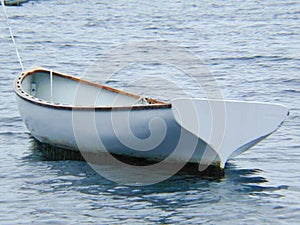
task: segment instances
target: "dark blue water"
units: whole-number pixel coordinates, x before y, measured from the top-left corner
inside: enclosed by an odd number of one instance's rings
[[[102,56],[124,43],[158,40],[165,40],[177,46],[185,47],[194,54],[202,58],[216,78],[221,87],[224,97],[228,99],[264,101],[285,104],[290,110],[290,115],[278,131],[255,147],[228,163],[225,170],[226,176],[220,180],[209,180],[190,175],[179,175],[156,185],[141,187],[128,187],[104,179],[90,168],[85,162],[71,161],[51,161],[44,158],[39,148],[26,129],[19,115],[12,87],[12,83],[20,69],[2,11],[0,19],[0,56],[1,62],[0,97],[0,224],[106,224],[121,223],[172,224],[176,223],[189,224],[296,224],[300,222],[300,65],[300,2],[291,0],[239,1],[223,1],[219,0],[205,1],[124,1],[114,1],[40,0],[29,2],[20,7],[8,7],[7,12],[26,68],[33,66],[40,66],[79,76],[84,74],[90,65]],[[168,90],[160,90],[160,86],[155,84],[149,89],[168,93]],[[145,88],[150,86],[143,84]]]

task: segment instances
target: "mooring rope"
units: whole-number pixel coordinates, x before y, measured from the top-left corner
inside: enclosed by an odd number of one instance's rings
[[[7,25],[7,26],[9,30],[11,39],[14,45],[17,56],[22,70],[22,72],[24,72],[24,68],[22,60],[18,50],[17,45],[15,40],[14,35],[12,31],[11,27],[9,23],[9,19],[7,15],[6,8],[4,0],[1,0],[1,2],[3,9]]]
[[[50,100],[52,103],[53,99],[53,72],[51,68],[50,73]]]

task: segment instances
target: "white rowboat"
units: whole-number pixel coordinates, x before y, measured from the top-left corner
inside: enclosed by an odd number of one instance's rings
[[[15,82],[15,91],[21,116],[32,136],[41,142],[67,149],[95,153],[108,151],[113,154],[159,161],[169,158],[171,161],[195,163],[205,167],[212,165],[224,168],[227,160],[245,151],[275,131],[282,123],[288,113],[287,109],[281,105],[265,103],[221,100],[193,99],[174,99],[168,103],[149,98],[145,98],[109,87],[52,71],[38,68],[33,70],[27,71],[18,76]]]

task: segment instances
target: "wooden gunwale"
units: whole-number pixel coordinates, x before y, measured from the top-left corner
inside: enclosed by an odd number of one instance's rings
[[[53,108],[57,109],[68,110],[76,110],[101,111],[124,110],[135,110],[158,109],[166,109],[171,108],[171,104],[154,99],[150,98],[144,98],[151,104],[147,105],[143,105],[121,106],[81,106],[69,105],[58,103],[51,102],[41,99],[35,97],[26,92],[22,87],[22,82],[26,77],[38,72],[43,72],[50,73],[50,71],[42,68],[37,68],[39,69],[35,69],[22,73],[16,78],[14,88],[16,94],[21,98],[29,102],[40,106]],[[89,85],[102,89],[103,89],[120,94],[129,96],[137,99],[141,99],[141,96],[134,94],[103,85],[78,78],[68,75],[52,71],[53,76],[59,76]]]

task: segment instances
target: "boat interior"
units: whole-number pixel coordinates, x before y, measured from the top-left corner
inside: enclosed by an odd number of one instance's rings
[[[30,97],[39,101],[44,101],[55,104],[60,105],[89,106],[98,106],[102,107],[115,106],[128,106],[162,104],[164,105],[169,103],[162,102],[154,99],[146,98],[109,87],[94,83],[74,77],[46,70],[39,69],[25,73],[17,79],[17,83],[16,86],[28,97]]]

